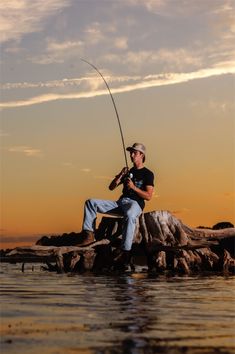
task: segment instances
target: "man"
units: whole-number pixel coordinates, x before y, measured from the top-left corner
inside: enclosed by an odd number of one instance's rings
[[[152,198],[154,186],[154,174],[144,166],[146,150],[144,145],[140,143],[134,143],[132,146],[125,149],[130,152],[130,156],[133,166],[128,172],[128,167],[124,167],[121,171],[112,181],[109,186],[109,190],[114,190],[118,185],[123,184],[123,189],[122,194],[117,201],[94,199],[90,199],[85,202],[84,210],[83,231],[83,238],[80,245],[86,245],[95,241],[94,234],[96,217],[98,213],[110,213],[119,212],[123,217],[122,245],[121,246],[122,251],[128,256],[132,246],[137,218],[139,217],[143,210],[145,205],[145,200],[149,201]]]

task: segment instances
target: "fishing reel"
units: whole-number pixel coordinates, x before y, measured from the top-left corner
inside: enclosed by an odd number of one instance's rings
[[[124,177],[123,178],[123,182],[125,182],[129,179],[132,179],[133,178],[133,174],[132,173],[128,171]]]
[[[133,178],[133,174],[132,173],[128,173],[128,178],[132,179]]]

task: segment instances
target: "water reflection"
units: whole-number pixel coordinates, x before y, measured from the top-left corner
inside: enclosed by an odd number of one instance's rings
[[[121,277],[117,279],[116,286],[117,292],[115,299],[120,306],[120,311],[123,315],[123,321],[116,323],[116,328],[125,334],[125,339],[120,340],[114,352],[114,347],[104,353],[125,353],[129,354],[146,353],[146,348],[150,354],[152,345],[149,345],[149,340],[144,337],[144,333],[147,333],[157,320],[157,317],[153,310],[151,313],[148,308],[151,304],[154,297],[148,293],[148,288],[146,284],[131,277]]]
[[[115,287],[116,289],[114,297],[120,308],[119,312],[123,314],[123,319],[122,323],[117,324],[120,330],[121,330],[125,333],[141,334],[148,331],[157,319],[156,314],[149,312],[149,309],[147,307],[151,306],[153,295],[148,294],[148,289],[145,282],[135,280],[131,277],[121,277],[117,279]]]
[[[142,272],[123,276],[63,275],[41,273],[40,268],[22,273],[17,265],[1,265],[2,270],[0,276],[2,285],[1,298],[2,352],[14,353],[17,347],[17,353],[38,353],[44,350],[47,353],[125,353],[129,354],[156,353],[219,353],[235,353],[234,333],[234,279],[221,277],[193,278],[167,278],[163,276],[156,278],[150,277]]]

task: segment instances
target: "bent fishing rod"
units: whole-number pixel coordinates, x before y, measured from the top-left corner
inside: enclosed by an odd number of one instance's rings
[[[125,160],[125,164],[128,169],[128,164],[127,160],[126,151],[123,134],[120,120],[119,116],[115,102],[114,98],[112,94],[108,84],[101,72],[98,69],[98,68],[91,63],[86,60],[81,58],[81,60],[89,65],[100,75],[104,82],[107,88],[111,98],[115,111],[119,127],[122,143],[124,154]]]

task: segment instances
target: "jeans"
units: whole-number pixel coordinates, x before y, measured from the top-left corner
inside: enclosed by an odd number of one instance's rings
[[[98,199],[89,199],[85,202],[84,211],[83,230],[95,231],[95,224],[97,213],[101,213],[106,214],[119,211],[120,215],[123,215],[123,220],[122,243],[122,249],[127,251],[131,250],[133,240],[135,231],[136,221],[142,212],[142,209],[136,201],[129,198],[122,198],[117,201],[104,200]]]

